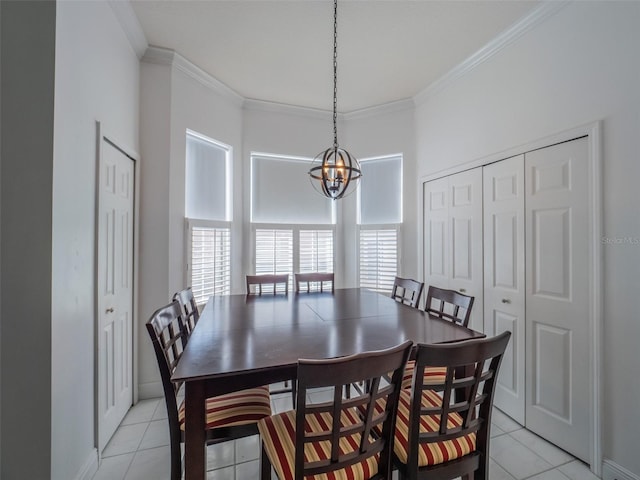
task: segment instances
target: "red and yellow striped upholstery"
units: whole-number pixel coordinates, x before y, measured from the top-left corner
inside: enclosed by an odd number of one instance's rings
[[[420,467],[438,464],[464,456],[476,450],[476,434],[472,433],[467,435],[450,440],[431,443],[420,443],[418,451],[418,463]],[[403,389],[400,394],[394,443],[394,451],[397,458],[403,463],[407,464],[409,445],[408,438],[411,392]],[[437,432],[439,428],[440,415],[422,415],[420,422],[420,433],[431,432]],[[442,399],[436,392],[424,389],[422,397],[422,407],[436,407],[442,404]],[[454,428],[462,425],[463,419],[458,413],[453,412],[448,415],[447,428]]]
[[[258,422],[258,428],[263,442],[263,446],[279,479],[284,480],[293,480],[295,467],[296,417],[296,411],[289,411],[263,419]],[[342,469],[319,475],[306,476],[305,480],[366,480],[378,473],[378,455],[374,455],[363,461]],[[330,413],[314,413],[306,416],[305,430],[307,434],[331,431],[332,427],[332,417]],[[331,443],[327,441],[319,441],[305,444],[304,459],[305,463],[323,460],[330,458]],[[340,442],[340,454],[344,455],[358,450],[360,441],[360,433],[343,437]],[[342,410],[341,421],[341,426],[345,427],[361,422],[360,417],[355,409]]]
[[[259,387],[231,393],[215,397],[208,398],[206,402],[206,428],[211,429],[241,425],[254,423],[263,418],[271,415],[270,398],[268,386]],[[179,408],[179,420],[180,428],[184,430],[185,417],[184,406],[184,401]]]
[[[424,385],[444,384],[447,370],[447,367],[426,367],[424,371],[423,381]],[[408,361],[406,365],[402,381],[402,389],[411,389],[415,366],[415,361]]]

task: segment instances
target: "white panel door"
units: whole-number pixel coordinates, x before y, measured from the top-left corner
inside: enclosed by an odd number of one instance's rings
[[[102,451],[132,404],[133,338],[133,238],[134,216],[134,168],[133,161],[107,140],[101,137],[101,154],[99,178],[98,274],[98,326],[97,337],[98,359],[98,447]]]
[[[510,331],[512,335],[503,359],[496,389],[494,402],[497,407],[522,425],[525,423],[525,266],[524,233],[524,154],[483,167],[484,249],[484,315],[485,333],[489,336],[497,335],[505,331]]]
[[[449,259],[449,182],[448,177],[424,183],[423,201],[424,205],[424,232],[423,237],[425,292],[429,284],[445,288],[449,287],[450,264]]]
[[[475,297],[469,327],[478,331],[484,332],[483,315],[483,217],[482,168],[477,168],[449,176],[449,246],[450,250],[449,265],[450,277],[449,288],[471,296]]]
[[[526,427],[585,461],[589,461],[590,436],[592,417],[590,413],[590,363],[588,288],[588,138],[582,138],[525,154],[526,214],[526,274],[527,278],[526,311],[527,326],[526,337]]]

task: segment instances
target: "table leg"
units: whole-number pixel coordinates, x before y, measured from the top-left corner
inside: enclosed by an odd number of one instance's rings
[[[205,433],[205,404],[204,385],[200,382],[186,382],[185,387],[185,453],[184,460],[185,480],[204,480],[206,475],[206,456]]]

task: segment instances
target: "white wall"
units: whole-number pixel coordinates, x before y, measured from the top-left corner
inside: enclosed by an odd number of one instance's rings
[[[239,98],[220,87],[206,84],[216,82],[191,67],[193,75],[187,74],[183,68],[186,64],[184,60],[170,51],[157,50],[143,59],[141,66],[140,98],[141,112],[141,155],[144,162],[141,177],[141,205],[139,331],[139,372],[140,398],[163,396],[156,359],[144,324],[156,309],[170,302],[173,293],[183,289],[186,283],[184,275],[185,256],[184,233],[186,129],[190,129],[231,146],[233,150],[232,174],[233,188],[233,242],[242,242],[242,113]],[[243,261],[240,248],[232,251],[232,265],[239,265]],[[232,280],[236,286],[240,281],[240,272],[235,272]]]
[[[119,145],[133,152],[138,151],[139,97],[139,62],[108,2],[57,2],[56,68],[53,201],[53,243],[51,365],[52,378],[51,423],[51,479],[71,480],[97,459],[94,447],[94,299],[95,277],[94,263],[96,179],[96,120],[101,121],[104,129]]]
[[[640,369],[640,357],[637,353],[637,343],[640,336],[637,296],[640,289],[640,221],[635,193],[640,172],[639,152],[640,148],[640,57],[636,54],[640,40],[640,2],[573,2],[523,37],[443,90],[418,105],[416,112],[418,171],[420,176],[487,156],[597,120],[603,120],[604,236],[614,238],[632,238],[632,244],[605,244],[604,249],[604,433],[604,457],[640,476],[640,458],[637,454],[640,416],[635,413],[640,402],[640,383],[633,381]]]

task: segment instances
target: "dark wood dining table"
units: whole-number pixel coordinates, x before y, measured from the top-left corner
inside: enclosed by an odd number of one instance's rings
[[[243,295],[216,296],[209,299],[191,336],[171,380],[185,382],[185,476],[187,480],[204,479],[206,474],[205,425],[205,401],[207,397],[295,378],[298,358],[332,358],[361,352],[389,348],[410,339],[415,343],[444,343],[484,337],[482,333],[468,329],[429,315],[422,311],[399,303],[386,296],[366,289],[352,288],[325,293],[309,293],[253,296]]]

